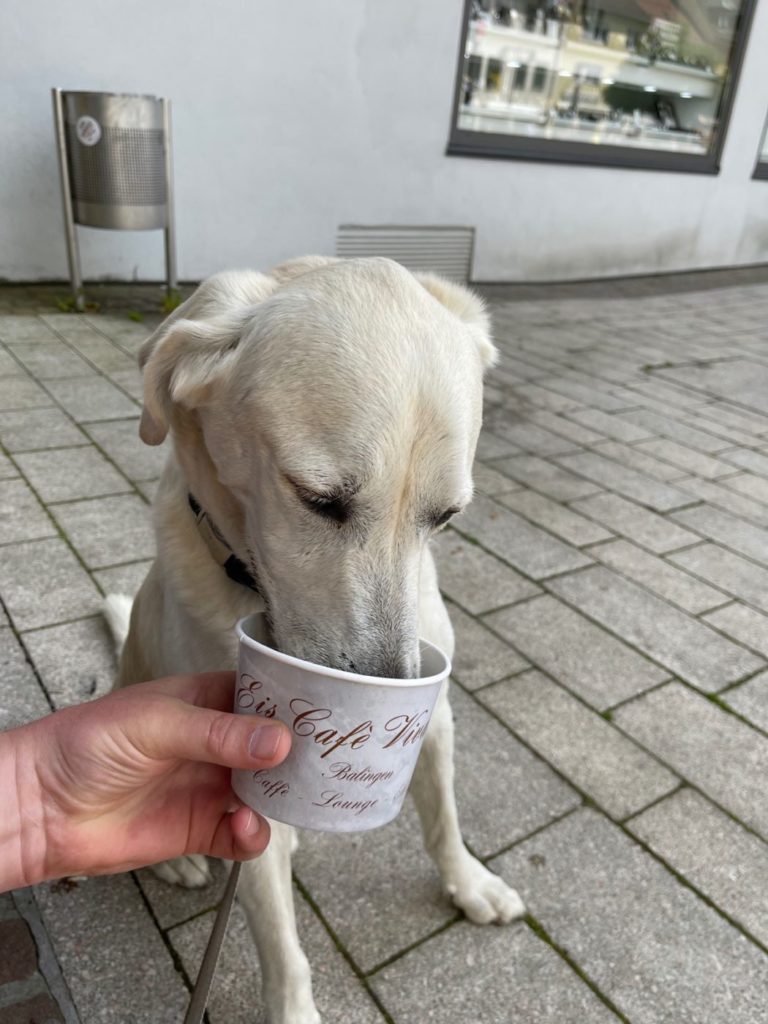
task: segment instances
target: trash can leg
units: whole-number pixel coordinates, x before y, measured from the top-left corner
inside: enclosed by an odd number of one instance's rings
[[[80,259],[73,214],[69,173],[67,162],[64,119],[61,90],[53,88],[52,93],[61,189],[66,243],[71,285],[76,309],[82,313],[85,307]]]
[[[163,99],[163,111],[165,146],[166,221],[164,233],[165,247],[166,279],[166,290],[169,297],[173,296],[177,289],[177,277],[175,239],[175,220],[173,178],[170,100]]]

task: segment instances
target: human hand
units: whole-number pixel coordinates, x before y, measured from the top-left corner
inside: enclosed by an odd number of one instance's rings
[[[189,853],[203,853],[236,861],[260,855],[269,841],[269,823],[242,804],[230,789],[230,769],[268,769],[284,759],[290,748],[290,731],[279,722],[231,714],[234,675],[232,671],[173,677],[126,687],[98,700],[62,710],[19,729],[0,735],[0,775],[17,783],[10,791],[11,813],[0,815],[0,889],[70,874],[101,874],[123,871]]]

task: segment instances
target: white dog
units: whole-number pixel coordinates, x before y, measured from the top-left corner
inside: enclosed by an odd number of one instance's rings
[[[469,502],[472,492],[471,470],[481,417],[483,371],[496,358],[481,300],[461,287],[429,275],[414,275],[387,259],[338,260],[310,257],[282,265],[266,275],[250,272],[222,273],[206,281],[144,344],[140,358],[144,374],[143,441],[159,445],[170,430],[174,445],[154,507],[158,556],[134,604],[120,665],[119,686],[174,673],[230,668],[236,664],[235,621],[253,611],[266,610],[275,646],[307,660],[366,674],[406,677],[417,673],[420,634],[451,654],[454,639],[428,545],[431,535]],[[412,785],[427,848],[454,903],[475,923],[507,922],[524,913],[519,895],[468,853],[461,839],[453,790],[453,725],[445,687],[428,730]],[[265,1003],[270,1024],[317,1024],[309,966],[299,942],[293,913],[290,864],[294,830],[274,823],[271,845],[261,858],[244,866],[239,892],[261,959]],[[187,886],[204,885],[209,876],[204,857],[186,857],[156,867],[162,878]]]

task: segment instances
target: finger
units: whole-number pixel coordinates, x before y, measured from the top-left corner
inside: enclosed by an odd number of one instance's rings
[[[135,688],[177,697],[198,705],[228,711],[232,710],[235,690],[236,673],[231,670],[170,676],[139,685]]]
[[[241,805],[235,813],[225,815],[220,821],[212,840],[210,849],[201,852],[225,859],[243,861],[256,857],[263,853],[270,840],[270,826],[266,819],[249,808]]]
[[[146,702],[141,715],[133,715],[123,727],[129,738],[144,755],[156,759],[173,758],[210,763],[237,769],[252,769],[273,767],[283,761],[291,748],[290,732],[283,723],[253,715],[239,715],[200,707],[173,698]]]

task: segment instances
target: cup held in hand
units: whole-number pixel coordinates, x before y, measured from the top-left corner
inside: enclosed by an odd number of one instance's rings
[[[414,679],[391,679],[363,676],[321,666],[282,654],[256,639],[263,616],[253,615],[238,622],[239,657],[234,711],[283,720],[292,732],[293,747],[287,759],[274,769],[255,771],[232,771],[232,787],[241,800],[264,816],[300,827],[335,832],[368,830],[388,823],[400,811],[440,689],[451,669],[447,657],[429,642],[421,640],[421,676]]]

